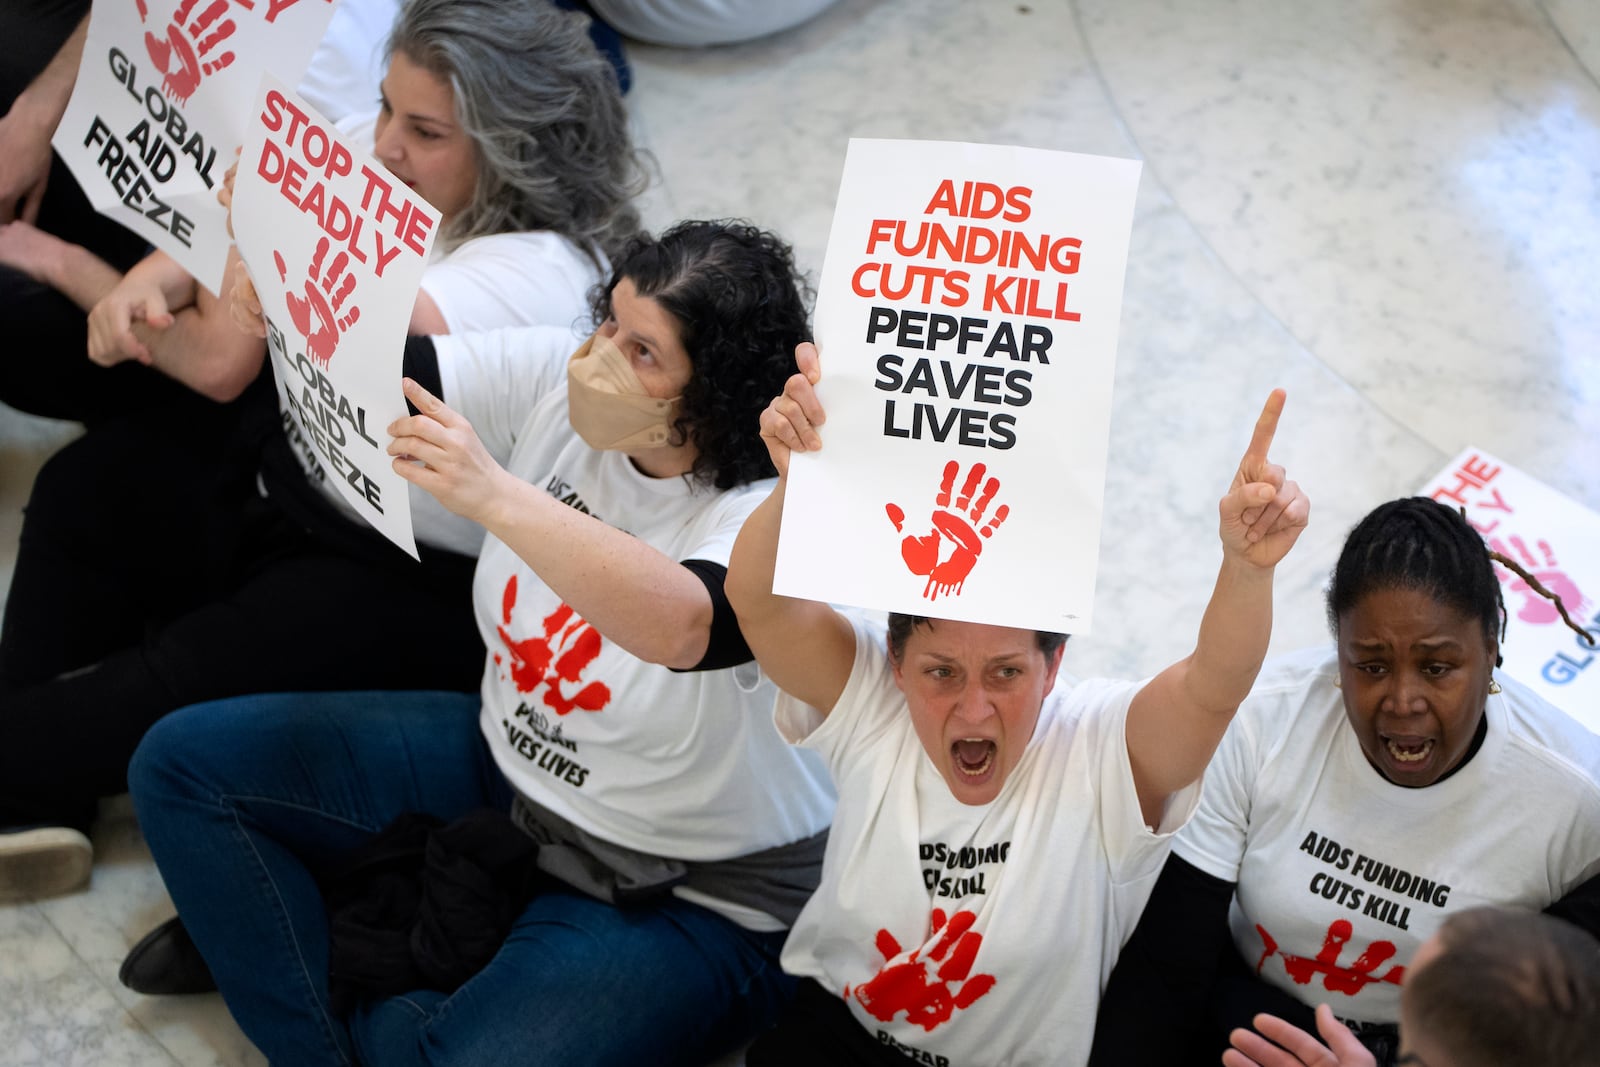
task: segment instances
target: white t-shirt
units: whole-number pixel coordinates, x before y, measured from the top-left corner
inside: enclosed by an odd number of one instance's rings
[[[753,662],[729,669],[680,673],[642,661],[601,636],[546,586],[512,550],[493,536],[486,537],[475,578],[473,599],[489,657],[482,687],[481,727],[498,765],[521,794],[604,840],[653,855],[689,861],[723,860],[798,841],[827,829],[833,807],[832,788],[820,761],[785,744],[769,718],[775,691]],[[639,472],[622,452],[593,450],[576,435],[567,419],[566,352],[552,352],[545,365],[522,375],[517,387],[536,397],[515,442],[507,469],[561,501],[632,535],[677,561],[697,559],[725,565],[745,516],[770,492],[770,482],[728,491],[695,488],[684,478],[653,479]],[[505,358],[527,331],[501,331],[495,350],[475,352],[479,362]],[[779,928],[775,919],[752,922],[749,910],[694,897],[743,924]],[[651,612],[650,590],[640,589],[638,611]]]
[[[904,698],[894,682],[881,629],[855,618],[856,656],[847,686],[828,717],[786,695],[780,696],[774,716],[784,736],[823,755],[838,785],[839,802],[825,857],[822,882],[792,930],[781,959],[785,969],[843,994],[858,1022],[881,1041],[923,1062],[961,1067],[1082,1063],[1088,1056],[1101,990],[1148,898],[1175,831],[1199,802],[1198,782],[1171,798],[1157,834],[1143,824],[1125,741],[1125,716],[1140,683],[1093,680],[1071,685],[1063,678],[1046,699],[1030,745],[993,802],[978,807],[956,801],[913,731]]]
[[[1201,810],[1179,837],[1174,851],[1193,866],[1238,885],[1229,920],[1238,952],[1263,978],[1309,1004],[1327,1001],[1339,1017],[1365,1022],[1397,1022],[1400,982],[1416,949],[1451,913],[1487,903],[1542,909],[1600,869],[1600,739],[1522,686],[1500,675],[1503,692],[1488,698],[1486,739],[1474,757],[1449,778],[1421,789],[1393,785],[1368,764],[1344,715],[1334,651],[1314,648],[1268,662],[1208,768]]]
[[[810,19],[831,5],[834,0],[626,0],[591,0],[594,11],[622,34],[651,43],[676,46],[706,46],[747,40],[778,32]]]
[[[349,115],[371,111],[379,97],[379,87],[385,70],[384,55],[386,43],[400,12],[400,0],[340,0],[297,90],[328,119],[337,123]]]
[[[436,251],[420,283],[442,312],[452,336],[520,326],[558,327],[568,356],[590,330],[587,292],[602,280],[598,267],[567,238],[549,231],[485,235],[465,242],[445,254]],[[414,537],[421,545],[476,556],[485,534],[480,526],[448,511],[429,493],[411,484],[408,488]],[[441,336],[435,338],[446,404],[459,411],[459,393],[476,385],[507,392],[503,378],[473,383],[467,374],[446,372],[448,358]],[[293,449],[309,479],[335,507],[353,521],[363,521],[321,470],[310,465],[315,461],[308,448]],[[337,123],[342,134],[370,146],[375,115],[367,113]],[[504,465],[510,453],[489,450],[495,460]],[[540,341],[533,351],[541,354],[546,341]]]

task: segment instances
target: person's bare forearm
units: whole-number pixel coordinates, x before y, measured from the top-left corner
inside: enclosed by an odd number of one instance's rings
[[[45,267],[46,282],[67,297],[86,314],[121,281],[122,273],[98,256],[81,246],[62,241],[51,262]]]
[[[80,64],[86,38],[89,16],[85,15],[45,68],[19,96],[13,106],[24,103],[38,119],[48,118],[48,124],[52,133],[63,115],[70,98]]]
[[[150,350],[152,366],[197,392],[219,402],[227,402],[238,396],[257,376],[266,353],[265,342],[241,333],[235,328],[222,304],[206,290],[200,290],[195,304],[177,313],[171,326],[164,330],[155,330],[136,324],[134,328]]]

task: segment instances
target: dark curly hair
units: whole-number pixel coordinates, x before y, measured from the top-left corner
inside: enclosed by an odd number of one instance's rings
[[[1372,510],[1348,535],[1333,573],[1326,599],[1329,626],[1336,637],[1341,619],[1362,597],[1376,590],[1399,589],[1415,590],[1480,622],[1486,639],[1497,642],[1502,632],[1505,609],[1488,548],[1481,537],[1457,511],[1428,497],[1408,497],[1387,502]]]
[[[726,489],[776,475],[759,433],[759,415],[795,371],[794,348],[810,337],[807,310],[810,291],[796,271],[791,248],[777,236],[738,220],[680,222],[657,238],[642,234],[631,240],[619,256],[610,279],[591,293],[591,305],[597,324],[611,317],[611,291],[626,276],[640,296],[649,297],[674,317],[693,370],[674,429],[679,440],[691,442],[698,453],[688,476],[698,484]]]

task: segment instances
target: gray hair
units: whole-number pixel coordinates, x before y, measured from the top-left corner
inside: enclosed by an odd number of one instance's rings
[[[457,120],[477,148],[478,176],[471,203],[447,222],[440,235],[447,249],[479,235],[546,229],[569,238],[601,267],[601,255],[610,259],[641,226],[631,199],[644,188],[645,176],[632,146],[615,70],[587,37],[584,16],[558,10],[547,0],[408,0],[393,30],[387,47],[448,82],[453,92]]]

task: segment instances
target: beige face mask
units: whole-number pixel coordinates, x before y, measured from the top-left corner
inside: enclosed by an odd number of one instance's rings
[[[571,357],[568,367],[568,405],[570,425],[589,446],[601,450],[628,450],[666,446],[670,442],[672,426],[681,409],[681,397],[666,399],[649,396],[627,357],[610,339],[596,334],[591,336]]]

